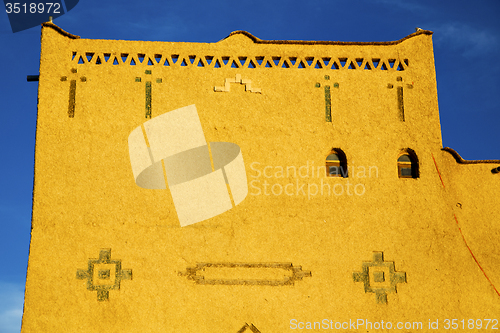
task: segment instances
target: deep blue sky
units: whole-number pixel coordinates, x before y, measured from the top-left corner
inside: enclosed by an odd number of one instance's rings
[[[79,4],[67,14],[53,21],[60,27],[83,38],[169,41],[216,42],[235,30],[245,30],[262,39],[275,39],[352,41],[390,41],[400,39],[414,32],[416,27],[434,31],[433,35],[443,146],[453,147],[466,159],[500,159],[500,102],[498,98],[500,91],[500,0],[410,1],[396,0],[348,1],[321,0],[295,1],[254,0],[250,1],[173,1],[169,0],[153,1],[80,0]],[[0,116],[0,261],[0,332],[6,333],[19,332],[23,301],[23,294],[29,247],[37,96],[37,83],[26,83],[26,75],[38,74],[40,46],[40,27],[12,34],[6,13],[0,14]]]

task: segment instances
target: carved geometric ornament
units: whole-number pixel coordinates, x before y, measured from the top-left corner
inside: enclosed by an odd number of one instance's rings
[[[248,325],[246,322],[245,325],[236,333],[260,333],[260,331],[252,324]]]
[[[383,252],[373,252],[373,261],[369,262],[362,262],[362,272],[353,272],[353,278],[354,282],[363,282],[364,284],[365,293],[370,292],[376,294],[377,303],[383,304],[387,303],[387,293],[397,293],[396,287],[397,283],[406,283],[406,272],[396,272],[394,262],[384,262],[383,256]]]
[[[109,299],[109,290],[119,290],[121,281],[124,280],[132,280],[132,270],[129,269],[121,270],[121,260],[111,260],[111,249],[101,249],[99,256],[99,259],[88,259],[88,266],[87,270],[77,270],[77,279],[87,279],[87,289],[93,291],[97,291],[97,301],[104,301]]]
[[[226,78],[224,82],[224,86],[215,86],[214,89],[215,92],[230,92],[230,84],[232,83],[236,83],[240,84],[245,85],[245,91],[255,93],[262,93],[261,88],[252,88],[251,84],[251,80],[246,79],[242,79],[241,75],[240,74],[236,74],[235,78]]]
[[[179,275],[184,276],[198,284],[205,285],[260,285],[275,286],[294,285],[295,281],[299,281],[306,277],[312,276],[311,271],[302,271],[301,266],[294,267],[292,263],[197,263],[196,267],[188,267],[185,272],[180,272]]]

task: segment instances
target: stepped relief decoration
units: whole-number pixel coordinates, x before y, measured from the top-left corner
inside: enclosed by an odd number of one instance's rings
[[[215,86],[214,89],[215,92],[229,92],[230,90],[230,84],[232,83],[236,83],[240,84],[245,85],[245,91],[250,92],[256,93],[260,93],[262,92],[260,88],[252,88],[251,84],[251,80],[246,79],[242,79],[240,74],[236,74],[236,76],[234,79],[230,78],[226,78],[225,81],[224,86]]]
[[[122,280],[132,280],[132,269],[121,269],[121,260],[111,259],[111,249],[101,249],[98,259],[88,259],[88,266],[87,270],[78,270],[76,275],[77,279],[87,280],[87,289],[91,291],[97,291],[97,301],[105,301],[109,300],[109,290],[120,290],[120,285]]]
[[[383,252],[374,252],[372,262],[362,262],[362,272],[353,272],[353,278],[354,282],[363,282],[365,293],[375,293],[376,297],[377,303],[386,304],[387,302],[387,293],[397,293],[396,287],[398,283],[406,283],[406,272],[396,272],[394,262],[385,262],[383,256]]]

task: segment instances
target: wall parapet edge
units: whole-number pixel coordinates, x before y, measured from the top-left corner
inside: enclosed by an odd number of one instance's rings
[[[246,31],[241,30],[237,30],[230,33],[228,36],[217,42],[222,42],[235,35],[241,34],[247,37],[257,44],[286,44],[309,45],[396,45],[410,38],[423,34],[432,36],[433,32],[428,30],[420,30],[413,33],[401,39],[395,41],[379,42],[367,42],[333,41],[313,41],[291,40],[263,40],[257,37]],[[51,22],[45,22],[40,25],[43,27],[49,27],[55,30],[61,34],[67,37],[74,39],[80,39],[80,36],[72,34],[64,30],[58,26]]]
[[[443,150],[441,151],[445,151],[451,154],[459,164],[474,164],[489,163],[493,163],[497,164],[500,163],[500,160],[465,160],[453,149],[449,147],[445,147],[441,149]]]
[[[72,39],[80,39],[80,36],[75,35],[68,32],[67,32],[58,26],[53,23],[49,22],[45,22],[41,24],[42,28],[44,27],[48,27],[53,29],[58,32],[62,35],[68,37]]]
[[[395,45],[400,43],[410,38],[423,34],[432,36],[433,32],[428,30],[420,30],[413,33],[399,40],[394,41],[382,42],[356,42],[334,41],[312,41],[290,40],[262,40],[248,32],[241,30],[231,32],[226,38],[219,41],[220,42],[226,40],[231,37],[235,35],[242,34],[251,39],[254,43],[259,44],[288,44],[311,45]]]

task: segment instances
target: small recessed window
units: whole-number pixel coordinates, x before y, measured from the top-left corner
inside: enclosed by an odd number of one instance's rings
[[[347,164],[346,160],[345,155],[342,151],[338,149],[334,149],[329,154],[326,159],[326,171],[327,177],[342,177],[347,178]]]
[[[418,163],[416,157],[417,156],[413,157],[407,152],[405,152],[399,157],[397,161],[398,169],[398,174],[399,178],[418,178]]]

